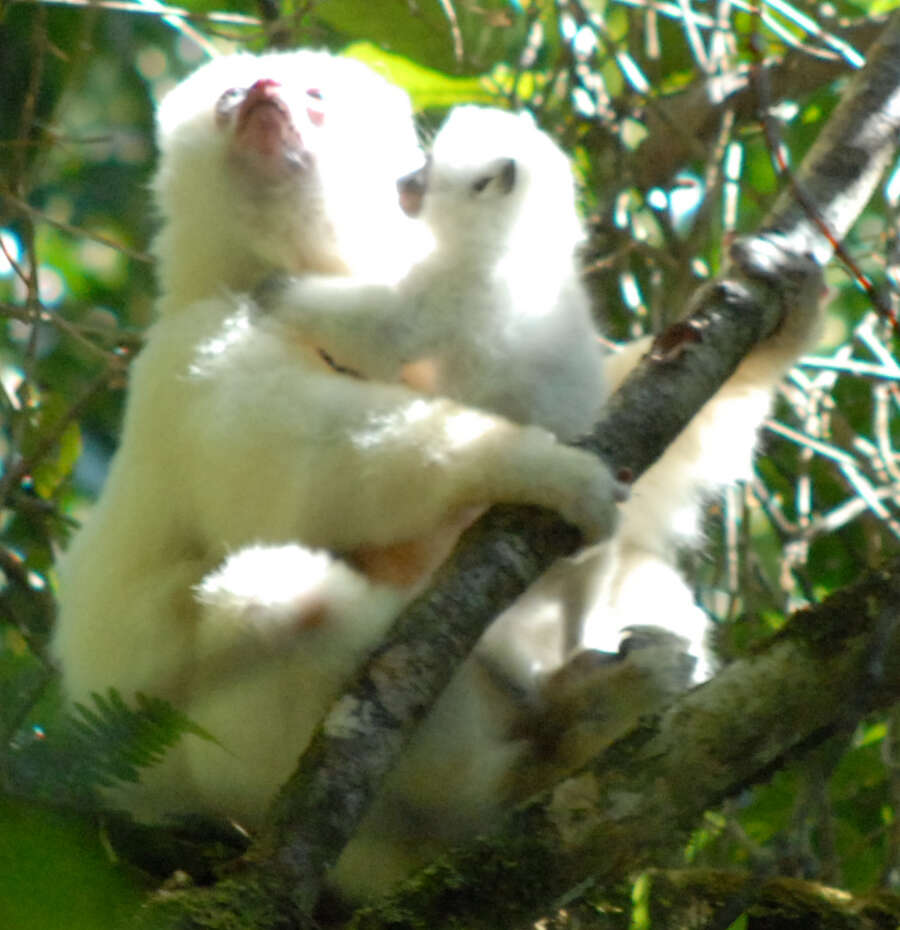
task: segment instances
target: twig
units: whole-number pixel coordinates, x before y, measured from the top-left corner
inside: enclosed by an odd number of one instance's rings
[[[58,442],[69,425],[79,419],[94,396],[107,386],[112,379],[119,377],[125,366],[123,361],[113,356],[103,371],[84,388],[79,396],[49,429],[42,435],[33,451],[27,456],[12,462],[0,479],[0,501],[5,501],[13,488],[43,459]]]
[[[259,18],[243,14],[223,12],[196,12],[183,8],[160,3],[150,6],[138,0],[9,0],[13,4],[42,5],[57,5],[81,7],[90,7],[156,16],[163,15],[203,23],[260,27],[263,23]]]
[[[45,212],[32,207],[27,201],[17,196],[9,190],[0,189],[0,197],[7,201],[19,211],[33,218],[46,223],[62,231],[72,235],[92,240],[117,251],[135,260],[143,263],[152,264],[155,260],[152,256],[146,253],[134,250],[99,233],[71,225],[56,219]]]
[[[461,65],[464,59],[464,47],[462,34],[457,16],[451,0],[439,0],[440,5],[448,22],[451,32],[454,48],[454,57],[457,63]]]

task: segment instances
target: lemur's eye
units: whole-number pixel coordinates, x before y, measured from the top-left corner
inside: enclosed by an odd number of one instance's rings
[[[319,88],[314,87],[306,89],[306,94],[308,99],[307,108],[307,114],[311,123],[315,126],[322,126],[325,121],[325,110],[322,104],[323,98],[323,94]]]
[[[516,163],[514,159],[505,158],[496,163],[496,169],[476,180],[471,187],[472,192],[476,194],[483,192],[491,182],[495,182],[500,193],[507,194],[514,188],[516,180]]]
[[[220,128],[228,122],[231,113],[235,107],[246,95],[246,89],[237,87],[233,87],[222,93],[216,103],[214,112],[216,123]]]

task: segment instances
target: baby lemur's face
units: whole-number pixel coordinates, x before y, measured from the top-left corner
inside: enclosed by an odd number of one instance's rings
[[[468,248],[494,256],[498,247],[505,251],[524,245],[535,247],[551,238],[563,254],[570,253],[583,236],[575,205],[574,181],[568,158],[546,133],[541,131],[528,113],[516,114],[492,108],[465,106],[454,109],[435,137],[426,167],[398,181],[400,204],[409,215],[421,217],[444,248]]]
[[[500,212],[510,213],[515,199],[511,197],[518,184],[520,195],[523,187],[520,170],[514,158],[500,158],[477,163],[473,159],[470,164],[454,164],[437,161],[432,155],[423,167],[399,180],[397,184],[401,208],[411,217],[423,216],[429,224],[437,230],[447,227],[460,228],[464,221],[475,219],[481,214],[495,217]]]
[[[559,179],[569,186],[568,203],[572,202],[570,173],[566,159],[545,134],[538,130],[530,116],[471,106],[455,108],[435,138],[430,156],[425,167],[397,182],[401,206],[409,215],[420,216],[444,245],[500,243],[516,231],[519,223],[531,223],[537,196],[545,189],[557,191]],[[535,193],[535,182],[539,177],[540,189]]]

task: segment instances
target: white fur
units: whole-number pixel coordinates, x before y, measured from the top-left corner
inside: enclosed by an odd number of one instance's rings
[[[576,264],[576,250],[584,235],[577,213],[572,172],[567,157],[528,115],[466,105],[454,109],[434,139],[421,206],[421,221],[434,237],[435,247],[394,285],[373,283],[362,276],[307,275],[273,282],[261,291],[265,310],[344,366],[387,380],[416,379],[418,387],[528,423],[541,425],[567,441],[588,433],[598,419],[607,395],[603,352]],[[563,606],[580,618],[585,606],[580,589],[602,585],[610,552],[606,547],[557,567],[520,606],[496,621],[480,646],[514,681],[525,681],[562,663],[565,652]],[[508,161],[514,162],[514,180],[507,190],[498,173]]]
[[[161,311],[180,310],[191,300],[252,288],[272,268],[353,272],[389,276],[406,267],[412,245],[410,223],[396,207],[393,183],[396,173],[411,170],[421,161],[408,96],[357,61],[336,58],[322,51],[257,55],[236,54],[211,61],[184,80],[163,99],[157,115],[157,138],[162,157],[155,183],[156,200],[165,223],[154,244],[162,293]],[[228,88],[247,88],[260,78],[276,80],[304,144],[316,159],[315,170],[303,178],[293,174],[280,183],[260,185],[251,173],[222,170],[233,143],[234,129],[216,130],[215,102]],[[311,122],[309,108],[326,107],[325,132]],[[354,152],[352,170],[348,170],[348,151]],[[321,94],[321,101],[308,96],[310,90]]]
[[[703,504],[729,484],[751,478],[758,428],[770,411],[776,386],[799,356],[812,347],[820,333],[821,317],[817,303],[810,301],[795,307],[777,332],[757,346],[661,456],[634,484],[629,499],[621,505],[621,523],[615,538],[616,558],[606,561],[601,588],[584,620],[581,642],[584,646],[604,650],[614,649],[630,628],[656,626],[682,637],[686,650],[696,659],[693,681],[703,681],[711,675],[713,663],[708,642],[710,623],[675,564],[678,549],[702,543],[701,513]],[[606,361],[612,391],[650,347],[650,337],[635,342]]]
[[[691,587],[677,566],[678,551],[702,544],[702,506],[730,483],[751,478],[758,428],[770,411],[775,387],[797,358],[813,346],[820,332],[820,310],[813,302],[797,307],[773,336],[759,344],[650,468],[633,483],[629,497],[620,506],[620,524],[614,539],[557,564],[523,599],[495,623],[487,636],[499,635],[503,657],[538,672],[553,672],[575,647],[617,652],[634,629],[659,661],[659,674],[665,678],[672,648],[682,651],[694,659],[692,682],[699,683],[711,676],[715,663],[710,648],[711,621],[695,601]],[[652,344],[647,336],[606,357],[605,364],[610,390],[614,392]],[[518,653],[513,646],[517,634],[526,639]]]
[[[100,501],[59,565],[60,617],[53,644],[67,696],[75,701],[114,686],[127,698],[140,691],[169,698],[218,739],[215,744],[189,736],[133,790],[123,790],[116,799],[144,818],[202,809],[258,823],[268,801],[293,768],[316,723],[411,592],[370,584],[330,554],[427,535],[466,508],[506,500],[554,507],[595,537],[604,537],[615,523],[614,481],[589,455],[561,446],[550,433],[407,390],[338,376],[241,293],[271,271],[364,273],[385,242],[409,263],[417,239],[395,204],[393,182],[414,155],[408,101],[363,66],[315,52],[255,57],[241,55],[211,62],[173,91],[159,110],[160,167],[155,189],[164,225],[156,242],[161,285],[160,316],[133,368],[121,442]],[[359,893],[408,866],[389,857],[405,843],[396,802],[445,812],[434,820],[448,837],[485,825],[517,745],[503,737],[504,708],[481,699],[480,671],[474,661],[466,666],[408,753],[369,822],[337,869],[341,884]],[[249,143],[230,104],[216,116],[216,100],[231,86],[245,94],[258,79],[279,80],[279,106],[289,108],[291,121],[262,143],[270,111],[261,108]],[[380,876],[371,872],[373,854],[384,865]]]

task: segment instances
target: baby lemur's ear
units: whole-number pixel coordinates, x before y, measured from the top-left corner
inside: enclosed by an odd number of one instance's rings
[[[482,176],[472,184],[472,193],[479,194],[493,184],[501,194],[509,194],[515,185],[517,171],[516,160],[508,157],[499,160],[489,173]]]

